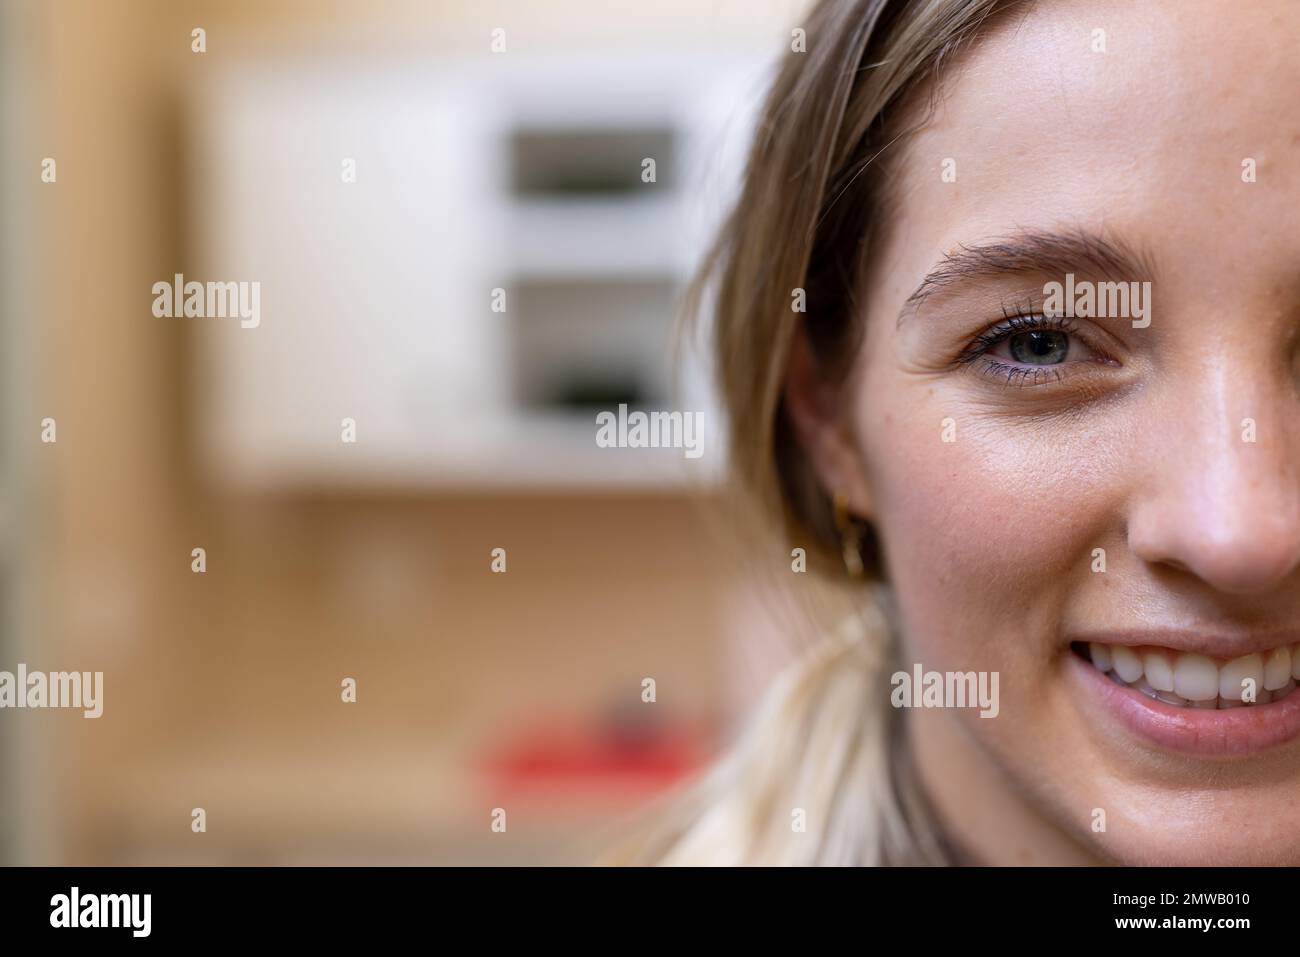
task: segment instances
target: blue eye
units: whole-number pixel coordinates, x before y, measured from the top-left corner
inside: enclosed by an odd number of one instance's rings
[[[1024,314],[1020,315],[1006,315],[1004,321],[978,336],[957,359],[958,364],[973,364],[983,374],[1008,384],[1032,385],[1061,380],[1066,374],[1063,367],[1104,358],[1087,347],[1076,333],[1074,321],[1069,317]]]
[[[1019,332],[1012,335],[1005,340],[1011,356],[1015,361],[1029,365],[1052,365],[1064,362],[1069,351],[1070,339],[1068,335],[1058,330],[1045,329]]]

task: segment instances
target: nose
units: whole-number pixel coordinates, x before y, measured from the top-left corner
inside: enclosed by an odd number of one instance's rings
[[[1262,375],[1247,383],[1229,375],[1226,361],[1200,373],[1195,384],[1181,387],[1164,402],[1163,426],[1147,429],[1142,446],[1151,465],[1130,509],[1128,539],[1131,552],[1146,562],[1180,568],[1223,592],[1246,595],[1267,593],[1297,574],[1300,563],[1300,432],[1294,424],[1300,416],[1294,384],[1272,382]]]

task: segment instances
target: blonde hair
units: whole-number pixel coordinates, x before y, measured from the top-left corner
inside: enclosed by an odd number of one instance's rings
[[[807,53],[787,53],[766,100],[738,199],[693,287],[690,303],[696,311],[709,289],[716,374],[731,428],[729,459],[742,498],[797,544],[811,544],[810,565],[826,575],[843,577],[842,540],[828,495],[819,485],[787,419],[781,398],[791,345],[800,321],[819,371],[833,384],[841,383],[862,341],[861,288],[870,249],[885,212],[885,168],[876,158],[908,132],[899,122],[916,113],[914,103],[962,44],[1004,3],[996,0],[821,0],[806,19]],[[762,705],[730,752],[655,817],[650,831],[608,858],[608,862],[683,864],[863,864],[952,862],[955,853],[944,844],[913,775],[897,709],[889,708],[885,677],[894,668],[895,631],[879,548],[870,523],[860,522],[861,556],[871,582],[859,592],[860,611],[795,662],[768,691]],[[790,308],[796,289],[805,290],[806,314]],[[801,809],[807,826],[796,832],[791,817]]]

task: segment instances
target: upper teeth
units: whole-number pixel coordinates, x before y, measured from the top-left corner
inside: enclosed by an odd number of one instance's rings
[[[1300,677],[1300,644],[1277,648],[1264,654],[1248,654],[1222,663],[1200,654],[1174,652],[1169,649],[1149,646],[1137,647],[1093,643],[1088,646],[1092,662],[1102,672],[1111,672],[1122,682],[1169,703],[1202,707],[1212,707],[1271,702],[1290,692]]]

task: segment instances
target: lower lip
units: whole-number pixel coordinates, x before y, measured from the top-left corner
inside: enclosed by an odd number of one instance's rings
[[[1286,743],[1300,735],[1300,688],[1278,702],[1220,710],[1175,707],[1119,684],[1073,653],[1068,653],[1071,667],[1088,694],[1094,697],[1131,732],[1169,750],[1200,756],[1230,756],[1251,754]]]

